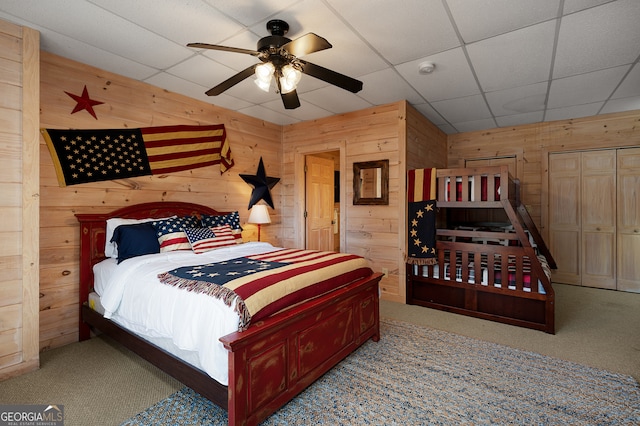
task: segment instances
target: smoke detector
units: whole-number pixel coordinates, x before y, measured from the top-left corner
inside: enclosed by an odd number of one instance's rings
[[[430,61],[426,61],[419,64],[418,70],[420,74],[429,74],[433,72],[435,68],[435,63]]]

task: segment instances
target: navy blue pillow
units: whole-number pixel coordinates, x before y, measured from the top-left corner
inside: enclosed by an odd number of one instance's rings
[[[117,262],[118,264],[124,260],[134,257],[149,254],[160,253],[160,246],[155,228],[150,222],[135,224],[118,226],[115,230],[111,242],[117,243],[118,253]]]

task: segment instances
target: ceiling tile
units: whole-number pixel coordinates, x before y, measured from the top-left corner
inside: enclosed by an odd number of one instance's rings
[[[636,63],[636,64],[627,75],[613,95],[612,98],[621,98],[635,96],[640,96],[640,64]]]
[[[303,98],[316,105],[328,111],[335,113],[343,113],[367,108],[373,105],[358,96],[357,95],[332,85],[329,85],[323,88],[302,94]]]
[[[182,2],[149,0],[89,0],[90,2],[140,26],[184,46],[190,42],[205,42],[213,44],[219,44],[228,38],[230,34],[235,34],[243,30],[243,26],[231,20],[226,16],[206,3],[200,2],[191,2],[188,8]]]
[[[595,101],[604,101],[609,98],[622,78],[629,68],[628,65],[604,70],[553,80],[550,87],[547,108],[556,108],[574,105],[586,104]]]
[[[478,0],[474,1],[464,0],[446,0],[457,27],[465,43],[470,43],[548,20],[557,17],[559,9],[560,0]]]
[[[533,112],[527,113],[496,117],[496,121],[498,126],[502,127],[515,126],[540,122],[542,121],[544,115],[544,111]]]
[[[627,111],[636,110],[640,110],[640,95],[631,97],[616,99],[609,100],[602,109],[599,113],[609,113]]]
[[[528,113],[536,111],[543,111],[545,107],[545,103],[548,87],[548,83],[544,82],[531,85],[524,86],[487,93],[486,98],[493,114],[497,116],[506,116],[521,113]]]
[[[241,109],[238,111],[241,113],[264,120],[273,123],[280,125],[286,125],[295,123],[299,121],[292,117],[280,113],[260,105],[255,105],[250,107]]]
[[[557,50],[554,68],[553,78],[559,78],[630,63],[635,62],[640,54],[640,0],[619,0],[563,17],[559,34]]]
[[[89,64],[100,69],[129,77],[138,80],[143,80],[157,73],[157,69],[150,67],[117,55],[86,44],[82,42],[54,32],[44,28],[32,25],[31,27],[39,31],[41,36],[41,47],[44,51],[53,52],[60,56],[82,63]]]
[[[604,103],[602,101],[597,103],[592,103],[560,108],[548,109],[545,114],[545,121],[554,121],[596,115]]]
[[[236,74],[236,71],[209,59],[201,55],[194,55],[194,56],[166,70],[166,72],[173,75],[200,85],[204,87],[212,87],[220,83],[229,77]],[[212,76],[221,76],[214,81]]]
[[[467,60],[461,48],[457,48],[396,66],[397,70],[412,87],[420,93],[427,101],[431,102],[467,96],[480,93],[480,90],[472,73]],[[433,61],[436,67],[432,73],[424,75],[418,73],[418,65],[424,61]]]
[[[467,46],[468,53],[479,81],[484,90],[491,91],[541,82],[549,79],[553,49],[553,42],[555,35],[555,20],[543,23],[484,40]]]
[[[252,0],[203,0],[209,4],[224,12],[224,14],[236,20],[246,26],[250,26],[255,24],[268,18],[273,18],[282,19],[277,16],[279,11],[285,9],[300,0],[262,0],[258,1]]]
[[[413,104],[424,103],[424,99],[393,69],[387,69],[362,76],[360,79],[363,83],[363,90],[357,95],[373,104],[378,105],[394,102],[401,100],[405,100]]]
[[[564,0],[564,8],[563,13],[568,14],[592,7],[612,1],[613,0]]]
[[[304,95],[299,95],[301,107],[289,110],[284,109],[281,99],[275,100],[262,104],[263,106],[281,114],[286,115],[298,121],[306,121],[330,116],[334,114],[334,113],[311,103]]]
[[[466,97],[440,101],[431,103],[432,107],[446,119],[449,123],[460,123],[488,118],[490,118],[491,114],[482,96],[480,95],[476,95]]]
[[[489,128],[496,128],[496,122],[492,119],[480,119],[482,120],[477,120],[466,122],[458,123],[454,123],[453,126],[460,132],[469,132],[481,130]]]
[[[43,2],[31,0],[9,0],[3,2],[1,8],[12,13],[25,13],[30,9],[36,11],[38,25],[71,38],[81,40],[87,44],[151,67],[163,69],[178,61],[183,60],[191,54],[188,49],[165,38],[140,27],[131,22],[110,13],[105,13],[102,8],[84,1],[47,1]],[[90,63],[93,58],[86,58]]]
[[[374,5],[370,0],[328,0],[329,4],[341,15],[345,18],[358,34],[386,58],[392,64],[398,64],[447,50],[459,46],[460,42],[450,22],[449,18],[441,0],[403,0],[401,7],[397,2],[389,1],[376,1]]]

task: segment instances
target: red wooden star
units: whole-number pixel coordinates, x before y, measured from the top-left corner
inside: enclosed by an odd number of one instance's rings
[[[97,116],[92,106],[102,104],[105,102],[102,102],[90,99],[87,89],[85,85],[81,96],[75,95],[71,93],[65,91],[65,93],[76,101],[77,103],[71,114],[75,113],[82,110],[86,110],[97,120]]]

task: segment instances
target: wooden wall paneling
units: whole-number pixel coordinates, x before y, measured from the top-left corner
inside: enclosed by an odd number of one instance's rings
[[[341,146],[345,147],[345,164],[341,166],[341,200],[346,199],[348,204],[341,207],[347,220],[342,226],[345,241],[341,246],[346,251],[362,255],[369,260],[376,271],[387,269],[389,273],[381,282],[382,298],[405,302],[404,271],[406,204],[405,183],[408,157],[415,161],[416,167],[446,167],[446,135],[405,102],[400,102],[387,105],[313,121],[286,126],[283,134],[285,192],[283,199],[284,205],[294,207],[294,201],[304,195],[295,184],[302,175],[295,163],[307,153],[331,150]],[[352,196],[353,162],[390,159],[390,206],[352,206]],[[283,238],[292,238],[291,244],[304,244],[301,235],[292,229],[289,233],[286,229]],[[300,221],[304,213],[291,208],[291,222]],[[414,150],[408,155],[408,145]]]
[[[341,189],[340,208],[341,250],[361,255],[368,259],[373,269],[380,272],[383,267],[397,271],[398,233],[385,230],[374,235],[359,221],[363,218],[398,218],[398,173],[401,161],[398,157],[398,141],[400,124],[405,120],[399,109],[399,103],[334,116],[323,119],[289,125],[283,128],[283,177],[282,184],[284,211],[282,221],[291,224],[283,230],[284,245],[296,247],[304,247],[304,208],[294,201],[304,197],[304,173],[303,164],[305,155],[329,151],[340,151],[340,169]],[[390,159],[390,206],[354,206],[352,202],[353,194],[353,162]],[[380,252],[394,252],[396,259],[393,263],[370,251],[376,247],[383,247]],[[382,280],[392,280],[393,293],[398,293],[397,279],[388,277]]]
[[[43,139],[39,139],[41,207],[41,250],[40,346],[43,350],[60,346],[77,340],[78,306],[77,301],[79,230],[74,213],[105,212],[129,205],[160,200],[193,202],[209,205],[221,211],[237,210],[244,226],[249,214],[247,207],[252,188],[239,177],[240,173],[254,174],[262,156],[269,176],[281,177],[280,163],[282,130],[280,126],[237,113],[73,61],[42,52],[41,93],[41,127],[48,128],[110,129],[185,124],[224,124],[236,165],[222,176],[216,166],[169,174],[59,187],[49,152]],[[271,212],[272,224],[263,228],[262,239],[280,245],[280,183],[271,191],[277,208]],[[98,120],[84,110],[70,114],[77,103],[63,92],[80,94],[86,85],[91,98],[105,103],[94,107]],[[250,225],[245,227],[244,238],[255,240],[254,229]]]
[[[38,99],[39,61],[39,34],[35,31],[0,20],[0,114],[0,154],[3,159],[3,166],[0,172],[0,214],[5,219],[0,226],[0,237],[4,242],[0,249],[0,263],[3,272],[0,284],[0,380],[38,368],[39,362],[38,339],[38,169],[37,155],[39,106]]]

